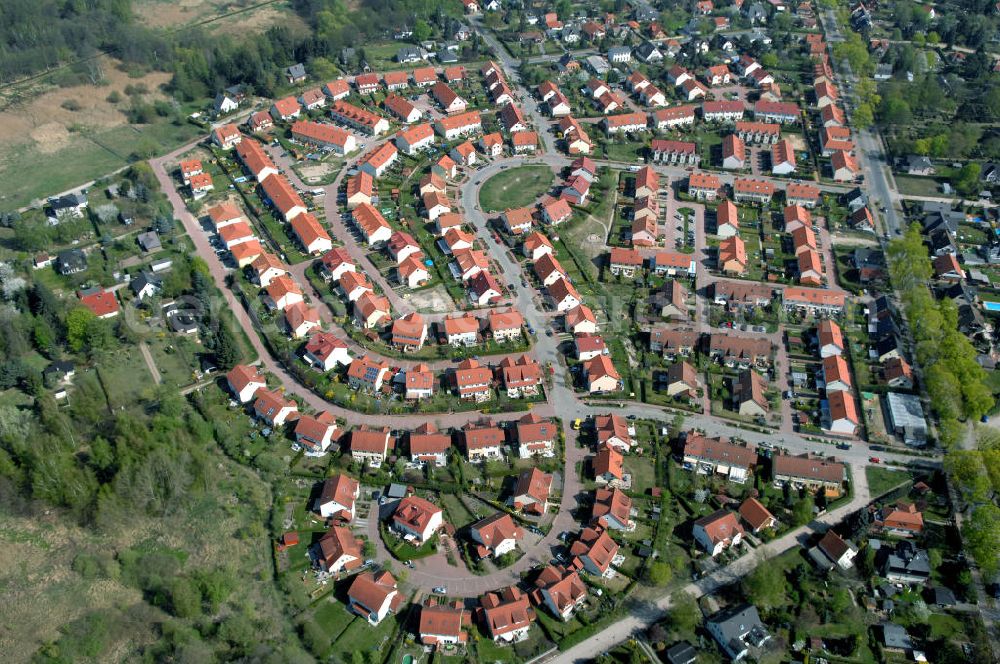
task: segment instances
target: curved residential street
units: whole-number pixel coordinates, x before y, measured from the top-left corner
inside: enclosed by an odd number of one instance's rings
[[[459,557],[457,565],[450,565],[444,552],[414,562],[407,583],[426,591],[438,586],[447,586],[449,596],[471,598],[520,580],[520,573],[551,560],[560,533],[579,528],[571,513],[584,490],[579,470],[590,451],[577,446],[577,432],[570,427],[572,420],[609,412],[661,421],[673,417],[676,411],[632,401],[589,403],[575,392],[559,351],[559,336],[546,334],[555,315],[543,307],[543,293],[520,286],[523,268],[513,251],[496,239],[479,205],[480,189],[487,180],[503,170],[525,164],[545,164],[557,174],[572,161],[555,150],[554,139],[546,130],[553,124],[543,116],[538,103],[519,81],[516,60],[509,56],[489,32],[482,33],[495,50],[504,71],[539,134],[542,150],[536,155],[499,158],[465,174],[457,187],[460,210],[498,268],[498,277],[507,282],[515,307],[537,332],[530,352],[540,364],[557,368],[546,390],[546,401],[530,409],[541,417],[561,417],[566,443],[559,511],[545,537],[526,533],[521,547],[526,554],[509,568],[474,576]],[[410,429],[430,421],[441,429],[459,427],[482,416],[476,411],[455,413],[390,415],[358,413],[332,404],[299,383],[267,351],[250,316],[226,284],[228,271],[214,252],[200,222],[188,211],[169,173],[178,156],[195,146],[190,144],[150,162],[159,183],[223,295],[228,306],[254,346],[263,369],[279,380],[287,392],[301,398],[312,410],[327,411],[353,425],[371,425]],[[867,445],[856,441],[850,449],[838,450],[829,443],[808,440],[791,430],[790,407],[782,402],[783,427],[779,432],[755,433],[708,414],[684,413],[686,426],[703,430],[707,435],[741,439],[754,444],[769,443],[795,454],[814,452],[834,454],[850,466],[854,496],[849,503],[743,557],[723,569],[681,589],[694,595],[705,594],[747,573],[761,558],[777,555],[868,503],[869,493],[864,469],[869,455]],[[325,187],[325,220],[331,234],[340,239],[361,270],[380,287],[399,316],[416,310],[410,300],[403,299],[377,270],[335,202],[347,171],[372,149],[392,136],[367,141],[366,148],[344,163],[335,179]],[[568,651],[560,654],[551,661],[570,662],[593,657],[663,616],[671,601],[666,595]],[[314,302],[327,329],[333,329],[349,346],[352,353],[379,356],[355,343],[335,322],[333,313],[305,275],[313,261],[305,261],[289,267],[292,275]],[[703,204],[680,202],[670,193],[666,200],[668,238],[673,236],[673,215],[681,206],[695,209],[696,260],[703,269],[707,264]],[[375,560],[382,562],[392,560],[378,530],[379,505],[373,501],[364,529],[376,547]],[[267,147],[274,161],[300,190],[312,189],[298,178],[281,148]],[[687,179],[689,172],[681,166],[653,165],[667,186]],[[709,330],[703,295],[696,295],[694,326],[703,331]],[[701,268],[698,283],[700,290],[721,279]],[[525,412],[489,415],[497,422],[520,418]],[[635,165],[597,159],[598,165],[622,169]],[[914,462],[910,456],[885,453],[885,461]],[[449,359],[426,363],[438,371],[454,365]],[[386,358],[392,366],[409,367],[417,361]],[[725,184],[733,182],[733,173],[715,172]],[[821,184],[823,191],[842,191],[845,187]],[[780,354],[776,364],[780,372],[788,369]],[[427,321],[440,320],[445,314],[426,314]],[[484,358],[494,364],[505,356],[495,355]],[[775,180],[780,189],[789,181]],[[781,349],[779,336],[771,338]]]

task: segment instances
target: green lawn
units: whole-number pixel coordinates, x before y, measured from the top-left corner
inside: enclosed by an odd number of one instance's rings
[[[551,188],[555,175],[548,166],[522,166],[495,175],[484,184],[480,192],[480,204],[484,211],[498,211],[530,205]]]
[[[909,474],[904,471],[892,470],[887,468],[874,466],[868,466],[865,470],[869,486],[871,498],[874,498],[882,495],[894,489],[903,483],[911,480]]]
[[[87,130],[71,134],[68,144],[51,154],[42,153],[32,144],[23,143],[9,147],[0,158],[0,179],[3,183],[3,203],[6,208],[14,208],[29,204],[33,199],[46,197],[103,176],[130,163],[133,152],[163,153],[190,140],[203,130],[185,121],[176,124],[163,118],[150,125],[122,126],[107,130],[93,131]]]
[[[336,641],[334,645],[335,650],[340,653],[351,653],[357,651],[377,650],[384,645],[386,640],[392,638],[397,629],[397,618],[391,613],[376,626],[369,625],[367,621],[360,618],[352,622]]]

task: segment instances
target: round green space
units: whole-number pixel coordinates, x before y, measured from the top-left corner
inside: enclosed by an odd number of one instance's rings
[[[486,181],[480,191],[480,205],[483,210],[492,212],[527,206],[532,204],[552,187],[555,175],[549,167],[542,165],[530,165],[513,168],[499,173]]]

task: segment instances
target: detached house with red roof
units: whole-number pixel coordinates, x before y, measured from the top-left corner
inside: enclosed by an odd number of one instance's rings
[[[361,566],[363,559],[362,550],[363,542],[354,536],[349,527],[341,526],[334,526],[320,538],[316,545],[317,563],[320,570],[332,574],[338,574],[342,571],[351,571]]]
[[[481,559],[490,558],[497,558],[515,550],[519,541],[523,536],[523,531],[514,521],[510,514],[501,512],[486,518],[470,526],[469,534],[474,543],[477,556]]]
[[[452,447],[450,435],[442,433],[431,423],[424,423],[411,432],[408,436],[410,457],[413,462],[432,463],[439,468],[447,465],[447,456]]]
[[[616,573],[612,567],[616,560],[619,565],[624,561],[624,556],[619,556],[619,546],[610,536],[607,530],[600,526],[583,528],[577,540],[570,546],[570,554],[577,558],[585,571],[600,578],[612,578]]]
[[[257,391],[266,387],[266,382],[264,377],[257,367],[245,365],[235,365],[227,374],[227,383],[231,392],[235,395],[240,403],[246,403],[253,399]]]
[[[224,150],[230,149],[241,142],[242,136],[237,126],[233,124],[227,124],[215,128],[212,133],[212,140],[218,147]]]
[[[391,343],[393,347],[405,353],[420,350],[427,339],[427,326],[422,316],[417,312],[411,312],[394,321],[391,327]]]
[[[410,541],[419,546],[431,539],[443,526],[443,511],[437,506],[425,499],[415,496],[407,496],[400,500],[391,518],[391,528],[404,539]]]
[[[337,428],[335,419],[327,410],[315,415],[302,415],[296,423],[295,432],[296,442],[305,447],[307,456],[322,456],[330,446]]]
[[[541,471],[533,466],[530,470],[523,471],[519,476],[507,504],[516,510],[538,515],[546,513],[548,508],[548,501],[551,494],[553,479],[552,475]]]
[[[351,364],[352,360],[349,354],[347,344],[334,334],[327,332],[319,332],[309,338],[304,349],[303,358],[313,366],[324,371],[330,371],[340,365],[347,366]]]
[[[714,557],[731,547],[737,546],[741,543],[744,533],[743,529],[734,513],[727,510],[721,510],[701,518],[694,522],[692,534],[695,540],[710,556]]]
[[[538,605],[542,605],[556,617],[565,621],[571,618],[575,610],[585,602],[587,595],[587,590],[576,569],[561,566],[551,565],[543,570],[535,582],[538,589],[531,594]]]
[[[345,521],[350,521],[354,518],[356,501],[360,495],[360,487],[358,481],[346,475],[340,474],[325,479],[313,508],[325,519],[333,518]]]
[[[456,602],[452,605],[436,605],[432,599],[421,608],[418,632],[422,644],[431,646],[446,645],[452,645],[468,642],[468,633],[462,629],[470,623],[470,615],[462,606],[461,602]]]
[[[488,593],[480,598],[482,622],[493,641],[500,643],[514,643],[527,639],[531,624],[537,617],[530,604],[528,596],[515,586],[510,586],[500,590]]]
[[[767,508],[755,498],[751,498],[746,499],[740,506],[738,510],[740,516],[755,534],[767,529],[771,529],[776,527],[777,521]]]
[[[489,400],[492,396],[492,386],[493,378],[492,373],[488,367],[484,367],[476,360],[471,358],[462,361],[452,373],[452,379],[459,397],[463,399],[472,399],[478,402]]]
[[[516,360],[509,356],[504,358],[500,363],[499,368],[500,379],[508,397],[514,399],[534,396],[538,394],[542,374],[541,367],[537,361],[525,354]]]
[[[389,427],[376,428],[365,425],[353,430],[350,434],[349,449],[353,460],[363,463],[367,463],[370,467],[377,468],[386,460],[390,448],[394,446]]]
[[[255,393],[254,412],[256,417],[273,427],[280,427],[288,421],[296,419],[298,415],[298,407],[295,402],[284,398],[281,392],[272,391],[262,388]]]
[[[98,319],[108,319],[117,316],[120,310],[118,301],[113,291],[108,291],[101,288],[84,290],[77,293],[80,303],[95,315]]]
[[[902,537],[912,537],[922,533],[924,525],[922,512],[918,510],[915,504],[902,501],[898,501],[895,505],[885,506],[877,512],[874,525],[890,535]]]
[[[350,610],[366,619],[370,625],[377,625],[391,612],[397,611],[404,602],[406,598],[399,592],[395,578],[387,571],[375,572],[365,572],[355,577],[348,591],[349,606]]]
[[[302,108],[297,99],[293,96],[289,96],[275,101],[272,105],[270,111],[276,121],[287,121],[295,119],[300,116]]]
[[[554,444],[559,429],[552,421],[544,419],[533,413],[529,413],[518,420],[515,429],[520,458],[529,458],[533,456],[542,456],[551,457],[554,453]]]
[[[376,392],[381,389],[384,381],[388,378],[389,366],[383,362],[371,359],[366,356],[362,356],[353,360],[348,368],[347,376],[349,386],[353,389],[363,389],[370,392]]]
[[[592,511],[592,521],[602,528],[630,532],[635,529],[636,523],[632,518],[633,502],[631,498],[618,488],[599,488],[595,489],[594,505]]]

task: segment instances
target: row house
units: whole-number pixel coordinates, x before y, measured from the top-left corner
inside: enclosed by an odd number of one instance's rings
[[[361,204],[352,211],[352,219],[354,224],[362,234],[369,247],[388,241],[392,235],[392,229],[379,210],[368,204]]]
[[[383,102],[383,107],[392,115],[404,123],[409,124],[415,123],[423,117],[423,113],[407,99],[394,93],[389,93]]]
[[[520,132],[528,130],[528,124],[520,108],[514,104],[508,104],[500,110],[499,118],[506,130],[510,133]]]
[[[260,184],[264,199],[280,214],[284,221],[288,222],[297,215],[307,212],[306,206],[299,195],[285,177],[281,175],[269,175]]]
[[[475,133],[481,133],[482,129],[482,124],[480,116],[477,111],[471,111],[439,119],[435,124],[435,131],[441,135],[447,140],[453,140],[463,136]]]
[[[309,213],[302,213],[294,217],[291,221],[291,227],[293,234],[303,248],[306,254],[317,254],[326,252],[332,249],[332,239],[316,218],[315,216]]]
[[[344,101],[340,100],[331,104],[330,112],[332,117],[339,122],[369,135],[376,136],[389,130],[389,121],[373,113]]]
[[[845,475],[845,467],[842,463],[806,453],[798,456],[783,454],[777,454],[772,459],[773,476],[775,485],[780,486],[789,484],[797,488],[804,488],[814,491],[821,489],[827,491],[828,496],[838,495],[841,490]]]
[[[783,124],[788,124],[798,122],[800,115],[800,109],[796,104],[787,102],[775,102],[762,100],[755,103],[754,108],[754,116],[756,120],[764,122]]]
[[[356,175],[348,178],[345,187],[346,204],[348,210],[353,210],[362,204],[371,204],[375,195],[374,180],[372,176],[369,172],[363,170],[359,170]]]
[[[752,144],[771,145],[778,141],[780,137],[780,124],[755,121],[742,121],[736,123],[736,133],[744,142]]]
[[[654,111],[650,116],[650,125],[656,129],[662,131],[684,127],[690,127],[694,124],[697,107],[696,105],[683,105]]]
[[[683,276],[691,278],[695,278],[697,264],[692,255],[679,252],[657,252],[651,260],[651,268],[655,274],[662,276],[664,275],[672,277],[677,276]]]
[[[308,121],[297,121],[292,125],[291,132],[294,139],[306,144],[315,146],[332,151],[336,155],[343,156],[356,150],[356,142],[353,136],[347,132],[335,126]]]
[[[395,142],[398,149],[405,154],[412,156],[420,152],[433,146],[435,135],[431,125],[427,123],[422,123],[401,131],[395,136]]]
[[[711,358],[731,368],[736,367],[745,369],[753,366],[760,367],[770,367],[773,348],[771,342],[765,338],[748,338],[731,336],[723,333],[708,334],[708,353]]]
[[[437,82],[431,88],[430,93],[441,107],[446,114],[451,115],[465,112],[467,108],[467,102],[446,84],[442,82]]]
[[[794,150],[791,143],[788,139],[783,139],[774,144],[771,148],[771,170],[773,175],[788,175],[794,172],[797,165]]]
[[[700,156],[695,143],[660,139],[653,139],[650,148],[654,163],[661,163],[687,165],[693,165],[697,166],[700,162]]]
[[[738,445],[722,438],[710,438],[692,430],[686,434],[682,458],[685,469],[694,471],[700,474],[719,474],[736,483],[743,484],[748,480],[757,462],[757,453],[755,447]]]
[[[775,185],[769,181],[744,178],[738,178],[733,182],[734,200],[738,202],[747,202],[763,204],[769,204],[775,192]]]
[[[649,335],[649,348],[651,352],[662,354],[665,359],[673,360],[679,357],[689,357],[694,353],[701,336],[694,330],[669,328],[664,326],[658,326],[651,329]]]
[[[783,304],[787,310],[799,310],[814,315],[820,314],[825,315],[838,315],[843,313],[846,302],[846,296],[843,292],[839,292],[823,289],[799,287],[789,287],[782,291]]]
[[[734,281],[717,281],[712,285],[713,293],[713,303],[725,307],[730,311],[739,310],[749,307],[764,307],[769,306],[773,298],[772,288],[764,284],[756,282]]]
[[[737,234],[723,239],[718,248],[717,261],[717,269],[725,274],[732,275],[741,275],[745,272],[748,265],[748,257],[746,251],[745,242]]]
[[[628,113],[620,115],[612,116],[604,118],[599,123],[607,135],[618,134],[626,134],[638,132],[646,130],[648,124],[646,115],[642,113]]]
[[[610,252],[609,259],[609,266],[611,274],[628,278],[633,278],[637,271],[641,271],[644,261],[642,256],[637,250],[618,247],[613,247]]]
[[[705,121],[710,122],[721,122],[730,123],[742,120],[745,112],[745,108],[742,101],[706,101],[702,106],[702,115]]]
[[[819,202],[821,193],[819,188],[813,185],[793,182],[787,185],[785,191],[786,203],[790,205],[800,205],[806,208],[814,208]]]
[[[860,173],[860,167],[857,161],[849,152],[842,150],[837,150],[832,153],[830,158],[831,162],[831,175],[834,180],[840,182],[851,182],[855,180]]]
[[[256,140],[247,140],[239,143],[235,148],[236,153],[244,168],[259,183],[271,176],[279,174],[279,170],[270,157]]]
[[[745,144],[742,138],[736,134],[729,134],[723,138],[721,149],[722,151],[722,168],[729,170],[741,170],[745,168],[747,163],[747,152]]]
[[[572,117],[564,117],[559,122],[559,130],[562,134],[566,143],[567,150],[570,155],[584,154],[588,154],[592,151],[593,143],[589,136],[580,123]]]
[[[721,187],[721,182],[717,176],[712,174],[695,172],[690,174],[688,181],[688,191],[689,195],[698,200],[712,201],[716,200],[719,190]]]

